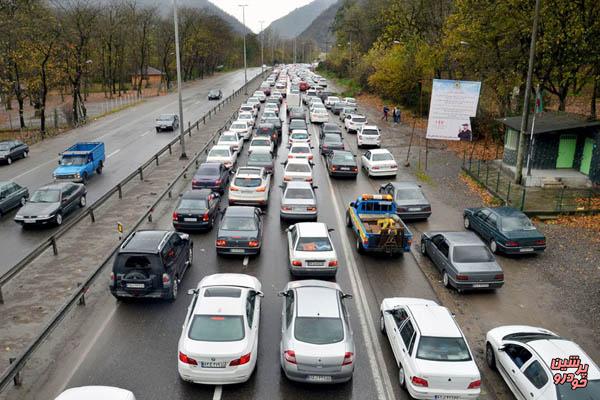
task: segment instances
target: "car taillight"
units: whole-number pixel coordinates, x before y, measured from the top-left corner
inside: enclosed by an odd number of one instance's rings
[[[353,353],[351,352],[346,352],[343,360],[342,366],[349,365],[353,363]]]
[[[540,239],[542,240],[535,240],[535,245],[545,245],[546,243],[545,239]]]
[[[114,272],[111,272],[110,275],[110,280],[111,282],[115,282],[115,276]]]
[[[399,207],[398,206],[397,211],[401,212],[405,212],[409,210],[405,207]]]
[[[162,280],[163,284],[169,284],[171,279],[170,278],[168,274],[164,273],[162,275]]]
[[[317,211],[317,208],[315,207],[307,207],[307,211],[312,212]]]
[[[331,166],[330,170],[332,171],[336,171],[337,170],[336,166]]]
[[[172,220],[175,221],[177,221],[179,216],[178,217],[178,213],[177,212],[173,212],[172,216]]]
[[[207,211],[206,213],[204,213],[202,220],[205,222],[209,221],[209,215]]]
[[[304,181],[308,182],[312,182],[313,181],[312,177],[308,177],[304,179],[306,180]]]
[[[214,183],[218,185],[222,183],[222,180],[220,179],[216,179]]]
[[[496,274],[494,277],[495,280],[504,280],[504,274]]]
[[[293,266],[300,266],[302,265],[301,261],[297,260],[293,260],[292,263]]]
[[[189,357],[183,353],[181,352],[179,352],[179,360],[184,363],[186,364],[193,365],[198,365],[197,361],[194,359]]]
[[[253,240],[254,241],[249,241],[249,246],[252,247],[258,247],[259,245],[259,241]]]
[[[229,364],[229,366],[237,366],[246,364],[250,361],[251,357],[251,353],[249,353],[237,359],[232,360]]]
[[[200,182],[198,180],[194,179],[192,179],[192,185],[198,184]]]
[[[255,191],[260,192],[264,192],[266,191],[266,187],[260,187]]]
[[[226,245],[226,241],[224,240],[216,240],[216,246],[218,247],[222,247]]]
[[[239,191],[239,188],[238,188],[234,186],[230,186],[229,190],[232,191]]]
[[[425,207],[424,206],[423,211],[431,211],[431,207],[429,206]]]
[[[358,170],[358,168],[357,167],[353,167],[352,170],[353,172],[357,172]]]
[[[333,261],[329,261],[328,266],[333,267],[337,266],[338,264],[337,260],[331,260]]]
[[[428,387],[428,381],[424,379],[419,377],[413,376],[411,380],[411,381],[415,386]]]
[[[284,181],[291,181],[292,179],[292,178],[288,176],[284,176]]]
[[[480,388],[481,384],[481,380],[474,380],[476,381],[472,381],[468,386],[468,389],[473,389]]]
[[[470,278],[466,275],[460,275],[460,274],[456,276],[456,279],[460,281],[466,281]]]
[[[313,155],[312,154],[308,156],[308,159],[311,160],[313,159]]]
[[[510,247],[515,247],[519,246],[519,243],[515,241],[507,241],[505,244],[505,246]]]
[[[288,159],[294,158],[292,157],[294,156],[290,154],[289,156],[288,154]]]
[[[389,167],[393,168],[397,168],[397,164],[393,164]]]
[[[291,350],[286,350],[284,353],[284,359],[288,362],[294,364],[296,364],[296,361],[295,352]]]
[[[292,209],[293,208],[289,207],[282,206],[281,209],[283,211],[291,211]]]

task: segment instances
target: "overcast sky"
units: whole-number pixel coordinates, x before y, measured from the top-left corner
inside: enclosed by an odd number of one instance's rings
[[[246,25],[253,31],[257,33],[260,31],[260,20],[265,21],[262,28],[265,28],[273,21],[287,14],[296,8],[302,7],[313,0],[209,0],[214,4],[235,17],[242,22],[242,8],[237,5],[242,4],[247,4],[245,15]]]

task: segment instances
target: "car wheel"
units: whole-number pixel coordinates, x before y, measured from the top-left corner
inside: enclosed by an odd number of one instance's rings
[[[468,230],[470,230],[470,221],[467,215],[466,217],[465,215],[464,220],[464,228]]]
[[[383,313],[381,313],[380,316],[380,331],[384,334],[386,333],[385,322]]]
[[[62,214],[58,213],[55,218],[56,225],[60,226],[61,225],[63,220],[62,219]]]
[[[190,245],[188,255],[188,267],[192,266],[193,262],[193,246]]]
[[[349,229],[350,228],[352,227],[352,223],[349,213],[346,213],[346,225]]]
[[[82,179],[82,183],[85,184],[87,183],[88,177],[87,173],[84,172],[81,179]]]
[[[490,342],[486,343],[486,362],[489,368],[493,370],[497,370],[495,355],[491,344],[489,343]]]
[[[356,247],[357,251],[359,254],[363,254],[364,252],[364,248],[362,243],[359,236],[358,238],[357,236],[356,243]]]
[[[443,271],[442,276],[442,280],[443,284],[446,288],[450,288],[450,284],[449,277],[446,271]]]
[[[23,153],[23,158],[27,158],[28,157],[28,153],[30,152],[26,151]]]
[[[168,297],[170,301],[175,301],[177,297],[178,293],[178,278],[176,277],[174,277],[172,286],[171,287]]]
[[[100,163],[97,168],[96,170],[97,174],[102,174],[103,169],[103,165],[104,164]]]
[[[22,197],[20,201],[20,205],[23,206],[26,204],[27,199],[26,197]]]
[[[10,165],[12,164],[12,159],[13,158],[9,157],[6,159],[7,164]]]
[[[421,253],[422,255],[426,256],[427,254],[426,245],[424,241],[421,241],[421,247],[420,245]]]
[[[86,206],[86,196],[81,196],[79,202],[79,206],[82,208]]]
[[[405,389],[406,387],[406,378],[404,369],[402,365],[403,364],[399,364],[399,372],[398,374],[399,384],[402,389]]]
[[[492,252],[492,253],[496,254],[498,253],[498,249],[497,242],[493,239],[491,239],[490,242],[490,249]]]

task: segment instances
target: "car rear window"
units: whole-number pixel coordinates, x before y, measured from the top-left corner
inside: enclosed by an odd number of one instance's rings
[[[363,129],[361,133],[361,134],[366,135],[379,135],[379,132],[377,130],[371,129]]]
[[[201,166],[197,171],[196,175],[206,175],[211,176],[218,175],[219,169],[217,166]]]
[[[294,334],[297,340],[307,343],[320,345],[336,343],[342,341],[344,337],[344,332],[341,318],[302,317],[298,317],[295,321]]]
[[[125,268],[132,269],[142,269],[151,268],[152,264],[152,260],[151,257],[142,255],[128,255],[126,256],[122,256],[122,261],[121,259],[122,264]]]
[[[204,293],[204,297],[218,297],[239,298],[241,295],[241,289],[236,288],[224,287],[211,287],[205,289]]]
[[[536,228],[526,216],[521,216],[517,217],[508,217],[502,218],[501,223],[501,230],[507,232],[519,230],[535,230]]]
[[[255,222],[254,218],[250,217],[236,217],[230,216],[224,218],[221,224],[221,229],[226,230],[248,231],[252,231],[257,230],[256,222]]]
[[[326,134],[324,138],[324,142],[329,143],[342,143],[342,140],[340,136],[336,134]]]
[[[311,172],[311,167],[307,164],[288,164],[286,168],[286,172]]]
[[[292,148],[291,148],[290,152],[292,153],[296,153],[305,154],[310,153],[310,148],[302,146],[297,146]]]
[[[242,316],[201,315],[194,315],[189,331],[188,336],[191,340],[214,342],[228,342],[239,341],[243,339],[245,334]]]
[[[585,400],[600,399],[600,380],[590,380],[588,379],[586,387],[579,387],[575,390],[572,389],[571,384],[567,383],[560,385],[556,385],[557,395],[557,400]]]
[[[300,237],[295,250],[300,251],[324,252],[333,250],[331,243],[328,237]]]
[[[179,208],[186,209],[206,209],[207,207],[207,203],[205,199],[189,199],[183,198],[179,204]]]
[[[335,153],[333,157],[333,162],[354,162],[354,158],[352,154],[344,153]]]
[[[254,140],[251,142],[251,146],[270,146],[270,144],[271,144],[269,140],[257,139],[259,140]]]
[[[378,154],[373,154],[372,160],[375,161],[389,161],[394,160],[393,156],[389,153],[382,153]]]
[[[458,246],[454,247],[453,254],[453,258],[454,262],[461,263],[471,263],[486,262],[490,262],[494,260],[493,256],[486,246]]]
[[[434,337],[422,336],[419,341],[416,357],[420,359],[435,361],[470,361],[471,357],[465,340],[461,337]]]
[[[259,178],[240,177],[236,177],[234,181],[234,186],[244,187],[251,188],[259,187],[263,181]]]
[[[308,134],[304,133],[292,133],[291,136],[292,139],[304,140],[309,138]]]
[[[413,188],[407,188],[403,189],[398,189],[396,193],[396,199],[399,200],[425,200],[425,199],[422,193],[419,189]]]
[[[314,198],[313,193],[310,189],[291,188],[286,191],[284,198],[289,199],[303,199],[305,200]]]
[[[242,123],[236,123],[238,124],[233,124],[231,125],[231,129],[247,129],[247,125]]]
[[[209,157],[229,157],[230,155],[229,151],[225,149],[213,149],[215,150],[211,150],[209,154]]]
[[[248,159],[249,161],[264,162],[270,162],[272,159],[270,154],[266,153],[260,153],[252,152],[254,153],[250,154]]]

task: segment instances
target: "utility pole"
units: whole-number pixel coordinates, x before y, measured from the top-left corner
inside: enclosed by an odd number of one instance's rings
[[[264,38],[263,23],[266,22],[261,20],[260,22],[261,44],[261,72],[265,73],[264,72]]]
[[[245,92],[246,96],[248,94],[247,89],[247,64],[246,43],[246,37],[247,33],[248,32],[244,31],[243,43],[244,59],[244,84]],[[242,8],[244,29],[247,29],[245,23],[245,7],[247,7],[247,4],[239,4],[241,5],[237,5]]]
[[[517,149],[517,155],[515,177],[514,182],[521,185],[522,177],[522,172],[524,160],[524,150],[527,126],[529,117],[529,107],[530,95],[532,87],[532,82],[533,68],[535,57],[535,49],[539,18],[540,0],[536,0],[535,6],[534,17],[530,48],[528,70],[524,98],[523,112],[522,116]]]
[[[181,152],[180,159],[186,159],[188,158],[186,153],[184,133],[185,127],[183,116],[182,92],[181,87],[181,74],[180,55],[179,40],[178,25],[177,4],[177,0],[173,0],[173,6],[175,42],[176,58],[177,80],[178,95],[179,111],[179,120],[180,138]]]

